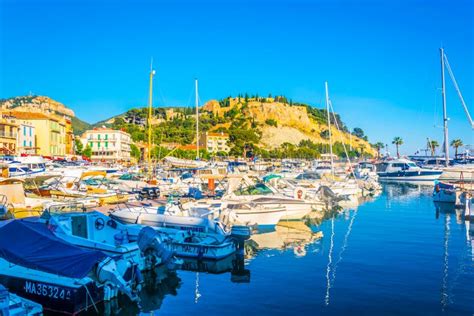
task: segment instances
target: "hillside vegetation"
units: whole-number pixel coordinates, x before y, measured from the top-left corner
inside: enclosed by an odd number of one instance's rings
[[[234,98],[230,97],[220,100],[212,100],[206,103],[200,110],[199,124],[201,132],[208,131],[224,132],[230,134],[230,155],[239,156],[253,153],[265,157],[290,157],[313,158],[329,151],[329,135],[326,111],[304,104],[290,102],[284,97],[266,98],[243,96],[239,96]],[[164,156],[172,145],[185,145],[195,143],[195,113],[193,108],[155,108],[154,112],[152,141],[156,144],[162,146],[156,148],[156,155]],[[368,142],[366,137],[361,129],[356,129],[352,136],[338,114],[331,116],[334,154],[344,156],[343,144],[345,143],[350,156],[357,156],[362,153],[373,156],[376,152]],[[145,142],[147,138],[145,129],[146,125],[147,108],[140,108],[131,110],[117,117],[101,122],[102,125],[123,129],[130,133],[134,142]],[[177,155],[193,157],[194,153],[183,153],[179,150]],[[352,151],[348,150],[352,142]],[[340,131],[335,127],[339,125]]]

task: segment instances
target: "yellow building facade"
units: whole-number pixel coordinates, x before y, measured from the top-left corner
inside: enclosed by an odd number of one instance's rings
[[[15,118],[29,122],[34,127],[36,135],[36,140],[37,154],[44,156],[66,156],[66,150],[67,137],[66,126],[66,120],[63,118],[38,112],[8,112],[8,115]]]
[[[17,144],[18,124],[13,120],[7,117],[2,115],[0,119],[0,154],[5,155],[12,155],[16,154],[17,148]]]

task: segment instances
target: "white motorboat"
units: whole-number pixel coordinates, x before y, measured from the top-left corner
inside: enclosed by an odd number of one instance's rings
[[[380,181],[433,181],[439,178],[443,171],[439,170],[426,169],[418,167],[414,162],[407,159],[402,158],[384,162],[378,165],[377,168],[378,169],[377,173]]]
[[[152,207],[127,207],[122,209],[118,208],[110,213],[110,217],[124,223],[131,224],[136,229],[136,233],[132,236],[138,236],[138,230],[145,225],[151,227],[155,230],[167,236],[171,239],[171,243],[172,249],[177,256],[186,257],[196,257],[210,259],[219,259],[229,256],[237,251],[237,244],[234,240],[238,240],[243,236],[236,234],[232,234],[232,231],[226,232],[220,222],[204,218],[184,216],[177,216],[160,214],[160,209]]]
[[[161,264],[174,265],[173,254],[170,247],[164,238],[157,235],[147,243],[138,243],[129,239],[129,231],[127,225],[122,224],[99,212],[95,211],[85,213],[75,211],[82,209],[81,205],[59,203],[55,203],[46,207],[39,221],[43,222],[52,228],[53,233],[58,237],[72,244],[83,248],[99,250],[112,257],[117,257],[121,259],[117,261],[118,270],[124,272],[132,268],[136,265],[141,271],[146,270],[150,270]]]

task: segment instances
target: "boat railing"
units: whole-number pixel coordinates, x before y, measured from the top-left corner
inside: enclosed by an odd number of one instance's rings
[[[50,214],[60,214],[78,212],[83,212],[83,213],[87,212],[87,208],[86,208],[84,203],[75,201],[74,202],[64,203],[55,203],[48,206],[43,210],[43,212],[47,212]]]

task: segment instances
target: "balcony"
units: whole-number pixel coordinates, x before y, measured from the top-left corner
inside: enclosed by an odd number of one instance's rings
[[[16,139],[17,135],[17,133],[12,132],[8,132],[0,131],[0,138],[7,138]]]

